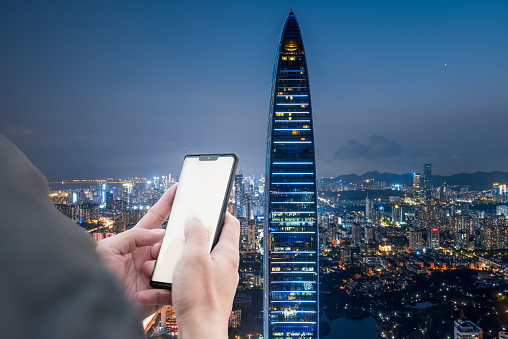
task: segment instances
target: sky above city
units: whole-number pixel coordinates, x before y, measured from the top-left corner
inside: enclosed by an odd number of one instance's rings
[[[239,154],[244,175],[260,175],[264,173],[270,89],[276,45],[285,19],[292,7],[299,22],[305,45],[311,88],[318,178],[375,170],[396,173],[422,172],[423,163],[431,163],[435,174],[448,175],[461,172],[508,170],[507,128],[508,124],[508,1],[320,1],[93,1],[3,1],[0,7],[0,132],[14,142],[50,180],[179,174],[184,154],[234,152]]]

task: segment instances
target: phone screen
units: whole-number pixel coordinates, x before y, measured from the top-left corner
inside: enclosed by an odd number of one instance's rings
[[[209,251],[214,246],[219,237],[237,165],[237,156],[233,154],[205,154],[203,155],[187,155],[185,158],[176,193],[167,225],[165,237],[163,239],[150,284],[154,287],[161,288],[170,288],[173,280],[173,272],[177,262],[182,254],[185,242],[184,229],[186,221],[193,217],[197,217],[209,231]]]

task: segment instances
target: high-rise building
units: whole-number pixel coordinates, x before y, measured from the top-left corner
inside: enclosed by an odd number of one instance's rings
[[[409,249],[412,251],[421,251],[422,249],[422,232],[419,230],[414,228],[410,228],[409,235]]]
[[[483,333],[482,329],[470,321],[466,320],[459,319],[454,322],[454,339],[483,339]]]
[[[424,188],[429,188],[431,185],[431,179],[432,173],[431,164],[426,164],[424,165],[423,178],[423,184]]]
[[[277,47],[272,82],[268,129],[265,188],[264,249],[263,265],[264,279],[264,338],[318,338],[318,272],[319,266],[315,162],[315,154],[310,90],[305,51],[299,25],[293,12],[291,10],[284,24]]]
[[[428,248],[433,249],[439,249],[440,247],[440,238],[439,229],[436,227],[432,227],[427,229],[427,240]]]
[[[107,210],[111,210],[113,209],[114,199],[113,193],[111,190],[110,192],[106,192],[105,197],[106,195],[106,201],[105,199],[106,204],[106,208]]]
[[[413,176],[413,186],[415,189],[419,189],[420,188],[420,184],[421,178],[420,173],[414,173]]]
[[[361,225],[357,223],[353,223],[351,231],[351,237],[352,241],[354,244],[358,244],[361,242],[362,238],[362,232]]]
[[[234,184],[235,188],[235,209],[236,215],[234,215],[238,218],[247,218],[246,213],[246,205],[244,188],[243,179],[243,175],[244,174],[240,173],[236,175],[235,176],[235,180]]]
[[[365,216],[366,220],[370,222],[372,218],[372,201],[373,200],[369,199],[368,194],[365,201]]]

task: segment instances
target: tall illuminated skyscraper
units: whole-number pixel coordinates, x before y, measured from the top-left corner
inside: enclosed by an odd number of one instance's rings
[[[318,257],[317,208],[315,158],[311,101],[308,74],[304,47],[299,26],[294,14],[291,10],[283,27],[277,49],[272,81],[267,144],[265,194],[264,255],[263,259],[264,279],[264,338],[318,338]]]

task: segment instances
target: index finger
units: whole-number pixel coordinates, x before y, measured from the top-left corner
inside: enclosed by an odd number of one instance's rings
[[[157,203],[152,206],[141,220],[137,224],[135,227],[147,229],[152,229],[159,228],[165,220],[166,220],[170,213],[176,191],[177,187],[177,183],[168,189],[162,196]]]

